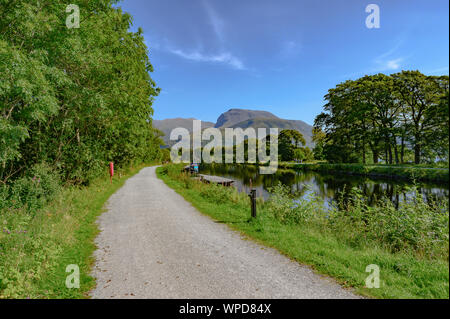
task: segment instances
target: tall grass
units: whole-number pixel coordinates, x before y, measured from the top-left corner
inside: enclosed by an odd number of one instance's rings
[[[381,198],[375,206],[368,206],[361,193],[355,189],[350,196],[342,199],[339,204],[327,208],[319,197],[312,195],[308,198],[297,200],[291,196],[289,189],[280,184],[273,188],[270,198],[266,201],[258,199],[257,210],[258,218],[253,220],[250,217],[250,204],[248,196],[233,188],[204,184],[181,172],[180,166],[170,165],[156,171],[161,178],[202,212],[224,222],[263,243],[276,248],[290,257],[314,267],[317,271],[332,276],[345,286],[353,287],[363,295],[386,298],[449,298],[448,258],[449,254],[449,206],[448,199],[440,202],[425,203],[420,195],[395,207],[389,200]],[[365,285],[365,267],[370,264],[377,264],[381,267],[382,285],[381,289],[368,289]]]
[[[414,196],[400,203],[397,208],[389,199],[382,197],[373,205],[369,206],[358,188],[352,189],[349,197],[340,199],[338,203],[327,208],[320,197],[311,195],[306,199],[295,201],[292,196],[288,187],[279,184],[271,189],[271,196],[265,206],[268,212],[283,223],[300,224],[319,228],[324,231],[334,235],[347,244],[356,247],[375,245],[382,247],[391,252],[411,252],[425,258],[435,258],[447,260],[449,255],[449,205],[448,198],[438,202],[425,202],[421,194],[413,187]]]
[[[98,230],[96,223],[97,216],[102,213],[105,202],[125,181],[129,177],[138,172],[143,165],[130,169],[118,170],[112,184],[107,176],[92,181],[89,186],[71,186],[61,187],[54,178],[46,174],[47,168],[38,168],[35,175],[26,176],[9,189],[4,188],[3,195],[5,199],[0,210],[0,298],[86,298],[88,293],[95,285],[95,280],[91,276],[92,254],[95,249],[94,240]],[[66,266],[74,263],[80,267],[80,289],[69,289],[65,286]]]

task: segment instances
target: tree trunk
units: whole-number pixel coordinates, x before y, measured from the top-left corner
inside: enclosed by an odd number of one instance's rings
[[[401,159],[401,163],[404,163],[404,151],[405,147],[404,138],[404,134],[402,134],[401,141],[401,156],[400,161]]]
[[[366,164],[366,148],[365,141],[363,141],[362,149],[363,147],[362,152],[363,160],[363,164]]]
[[[393,147],[394,149],[395,160],[396,164],[399,164],[399,160],[398,149],[396,142]]]
[[[415,164],[420,164],[421,158],[421,148],[420,144],[416,143],[414,148],[415,158]]]
[[[390,142],[388,145],[389,160],[389,164],[393,164],[392,148]]]
[[[385,164],[388,164],[388,148],[387,144],[385,144],[384,149],[385,160]]]
[[[373,163],[376,164],[378,163],[378,158],[379,156],[378,151],[372,150],[373,158]]]
[[[417,133],[415,136],[415,140],[414,151],[415,164],[420,164],[421,160],[421,144],[420,137]]]

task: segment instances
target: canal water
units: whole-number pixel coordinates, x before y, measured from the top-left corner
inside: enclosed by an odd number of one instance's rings
[[[378,199],[382,197],[388,198],[396,205],[402,201],[414,197],[415,193],[411,189],[414,185],[410,182],[402,180],[397,180],[382,178],[372,178],[343,174],[328,174],[317,172],[306,171],[285,170],[279,169],[274,175],[263,175],[259,174],[259,170],[257,166],[247,165],[213,164],[209,165],[203,164],[200,168],[200,173],[204,174],[220,176],[235,180],[234,185],[239,191],[249,193],[251,183],[253,188],[257,189],[257,196],[267,199],[270,194],[269,189],[280,182],[284,185],[290,187],[292,193],[297,198],[306,198],[313,193],[323,199],[325,202],[330,204],[340,196],[344,196],[350,192],[352,188],[358,188],[367,200],[370,206]],[[418,191],[426,201],[443,199],[449,197],[449,188],[448,184],[437,184],[420,182],[415,185]]]

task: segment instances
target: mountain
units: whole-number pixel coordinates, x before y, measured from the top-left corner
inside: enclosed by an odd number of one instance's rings
[[[194,118],[171,118],[173,119],[157,120],[153,120],[153,126],[163,132],[166,135],[162,138],[166,144],[170,145],[174,143],[174,141],[170,141],[170,134],[173,129],[178,128],[186,128],[191,134],[193,130],[193,124]],[[215,123],[209,122],[202,122],[202,129],[204,129],[215,126]]]
[[[233,127],[235,125],[241,122],[252,119],[280,119],[269,112],[264,111],[260,111],[240,109],[230,109],[230,110],[220,115],[214,127],[219,128]]]
[[[284,129],[291,129],[299,131],[304,137],[306,141],[306,146],[311,148],[314,146],[312,142],[312,126],[300,120],[290,120],[282,119],[269,112],[264,111],[240,109],[230,109],[230,110],[220,115],[216,123],[202,121],[202,130],[211,127],[220,128],[223,133],[225,128],[237,128],[239,127],[243,129],[250,128],[266,128],[269,135],[269,128],[278,128],[280,131]],[[172,130],[178,127],[186,128],[191,134],[193,129],[193,118],[175,118],[158,121],[154,119],[153,123],[154,127],[162,131],[166,135],[162,138],[167,145],[172,145],[177,141],[170,141],[170,134]],[[201,142],[204,144],[208,142]]]

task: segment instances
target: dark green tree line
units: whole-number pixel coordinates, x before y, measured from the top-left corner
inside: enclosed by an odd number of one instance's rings
[[[160,156],[160,134],[152,127],[151,118],[153,113],[152,104],[159,91],[148,73],[153,71],[141,31],[134,33],[128,31],[132,23],[131,16],[112,6],[118,1],[106,0],[85,0],[77,1],[80,11],[80,28],[69,29],[66,25],[66,8],[70,1],[43,0],[39,1],[25,0],[20,1],[0,0],[0,182],[5,183],[22,175],[32,165],[44,162],[59,170],[63,179],[78,182],[85,182],[102,171],[108,161],[113,161],[119,166],[134,162],[154,159]]]
[[[382,74],[366,76],[355,81],[350,80],[340,84],[329,91],[325,98],[327,103],[324,107],[325,111],[316,117],[314,128],[316,138],[320,141],[318,153],[324,158],[332,162],[357,162],[368,163],[370,154],[372,163],[377,163],[382,160],[387,163],[404,163],[410,160],[417,164],[439,160],[448,162],[449,150],[448,146],[449,140],[449,107],[448,103],[449,81],[448,76],[427,76],[417,71],[404,71],[390,76]]]

